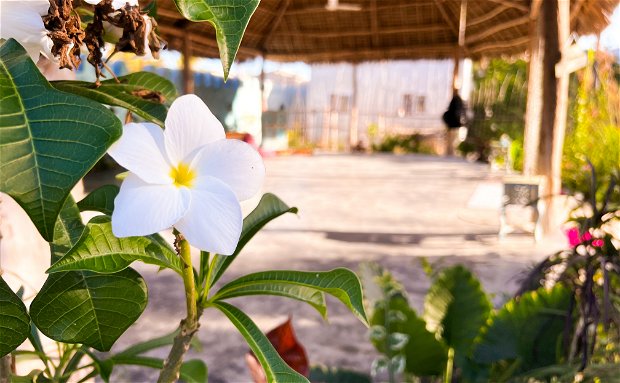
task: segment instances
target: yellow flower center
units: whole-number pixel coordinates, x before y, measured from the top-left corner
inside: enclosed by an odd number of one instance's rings
[[[181,163],[175,168],[171,168],[170,175],[173,180],[175,186],[178,187],[184,186],[188,188],[192,186],[196,176],[195,172],[185,163]]]

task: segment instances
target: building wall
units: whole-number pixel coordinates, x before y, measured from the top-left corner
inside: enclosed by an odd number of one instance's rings
[[[444,127],[441,117],[450,102],[453,70],[453,60],[419,60],[417,61],[393,61],[362,63],[355,66],[348,64],[322,64],[312,65],[312,77],[308,85],[306,101],[306,118],[308,139],[325,147],[333,149],[340,149],[347,146],[350,135],[350,129],[357,129],[357,136],[365,143],[377,140],[387,134],[409,134],[417,132],[427,134],[443,131]],[[467,61],[460,66],[462,73],[466,73],[463,84],[463,98],[466,99],[471,87],[471,63]],[[350,120],[354,88],[358,89],[355,97],[359,115],[356,123],[351,126]],[[356,80],[354,85],[354,72]]]

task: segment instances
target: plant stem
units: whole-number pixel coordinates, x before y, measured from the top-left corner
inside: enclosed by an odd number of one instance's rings
[[[455,354],[454,348],[449,348],[448,353],[448,358],[446,366],[446,371],[444,377],[444,383],[451,383],[452,381],[453,372],[454,356],[454,352]]]
[[[175,234],[176,238],[175,243],[177,251],[183,262],[183,269],[182,275],[184,283],[187,312],[187,317],[181,321],[179,334],[175,337],[173,345],[161,371],[158,379],[158,383],[171,383],[176,382],[179,378],[180,371],[184,356],[189,349],[191,341],[194,335],[198,331],[199,325],[198,319],[201,313],[197,308],[197,297],[189,243],[184,239],[182,235],[175,230]]]
[[[0,359],[0,383],[8,383],[11,381],[12,369],[12,357],[10,353],[1,358]]]

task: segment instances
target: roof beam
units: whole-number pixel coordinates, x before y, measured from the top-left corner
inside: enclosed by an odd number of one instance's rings
[[[468,28],[485,22],[490,20],[500,14],[506,10],[510,9],[511,8],[505,5],[500,5],[489,12],[483,15],[476,18],[470,20],[467,24]]]
[[[354,49],[334,51],[315,52],[303,54],[290,54],[286,53],[280,54],[276,52],[267,54],[265,58],[276,61],[287,61],[291,59],[313,62],[332,61],[345,60],[355,58],[360,58],[356,61],[362,61],[372,59],[379,59],[382,57],[401,58],[414,56],[422,58],[438,55],[445,57],[452,57],[454,52],[454,44],[448,43],[437,45],[423,45],[399,47],[386,48],[380,51],[373,49]]]
[[[582,7],[585,2],[585,0],[577,0],[572,8],[571,12],[570,13],[570,21],[572,22],[577,16],[581,10]]]
[[[276,31],[280,24],[286,11],[290,4],[290,0],[281,0],[280,4],[280,8],[268,31],[260,42],[258,46],[261,51],[265,52],[267,46],[272,39],[275,31]]]
[[[183,29],[175,28],[160,24],[157,29],[165,34],[166,34],[183,39],[186,34],[190,34],[191,41],[207,47],[212,48],[219,49],[217,43],[214,39],[195,33],[199,31],[192,32],[189,28]],[[239,52],[249,56],[258,56],[263,53],[255,49],[239,46]],[[191,25],[197,25],[196,23]]]
[[[421,0],[417,0],[402,4],[390,5],[378,5],[376,10],[392,10],[408,8],[412,7],[429,6],[433,5],[435,2],[435,0],[429,0],[425,1]],[[327,12],[325,6],[310,6],[306,7],[290,9],[288,12],[287,10],[287,15],[303,15],[311,13],[322,13]],[[362,6],[361,12],[366,12],[370,10],[370,8]],[[359,11],[350,11],[353,12],[359,13]]]
[[[458,42],[459,33],[459,29],[458,28],[448,13],[444,6],[443,1],[445,0],[435,0],[435,4],[445,22],[446,22],[453,33]]]
[[[360,30],[338,31],[333,32],[327,31],[309,31],[287,32],[279,32],[278,36],[318,38],[333,38],[342,37],[365,36],[372,35],[372,37],[387,34],[397,34],[421,32],[430,32],[443,30],[445,27],[440,24],[432,24],[430,25],[412,26],[385,28],[376,31],[376,33],[371,30]]]
[[[371,0],[370,11],[370,22],[371,28],[372,38],[371,42],[373,47],[379,47],[379,36],[378,38],[379,33],[377,13],[378,13],[377,8],[377,4],[376,0]]]
[[[494,34],[503,30],[529,23],[530,19],[529,15],[515,19],[499,24],[493,26],[467,38],[467,43],[470,44],[477,42],[486,38]]]
[[[529,14],[530,10],[531,9],[527,6],[515,0],[488,0],[488,1],[499,4],[504,5],[520,10]]]
[[[475,54],[478,54],[489,50],[498,49],[503,49],[515,47],[522,45],[529,44],[529,37],[525,36],[510,40],[491,42],[480,44],[476,46],[470,47],[470,51]]]

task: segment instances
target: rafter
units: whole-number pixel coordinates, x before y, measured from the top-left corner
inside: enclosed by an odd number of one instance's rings
[[[290,4],[290,0],[281,0],[280,8],[268,31],[258,45],[259,49],[265,52],[267,46],[272,39],[275,31],[276,31],[280,24],[286,11]]]
[[[489,12],[483,15],[476,18],[470,20],[467,24],[468,28],[485,22],[488,21],[497,16],[503,12],[511,8],[505,5],[500,5]]]
[[[488,0],[488,1],[499,4],[504,5],[529,13],[530,9],[528,6],[514,0]]]
[[[525,16],[520,18],[511,20],[500,24],[495,25],[474,35],[469,36],[466,41],[469,44],[475,43],[503,30],[529,23],[531,17]]]
[[[379,33],[377,13],[377,5],[376,0],[371,0],[370,11],[370,22],[371,28],[372,38],[371,42],[373,47],[379,47]]]
[[[529,43],[529,37],[525,36],[510,40],[491,42],[480,44],[476,46],[470,47],[471,52],[475,54],[482,53],[489,50],[498,49],[502,49],[511,48],[527,44]]]
[[[446,8],[444,7],[443,0],[435,0],[435,4],[444,20],[448,25],[453,33],[457,41],[458,41],[459,31],[457,26],[450,16],[447,12]]]
[[[429,24],[431,25],[410,26],[386,28],[378,29],[376,33],[371,30],[328,31],[299,31],[293,32],[283,31],[278,33],[278,36],[294,37],[321,38],[335,38],[342,37],[369,36],[374,37],[379,35],[392,34],[397,34],[423,32],[431,32],[444,30],[444,26],[440,24]]]

